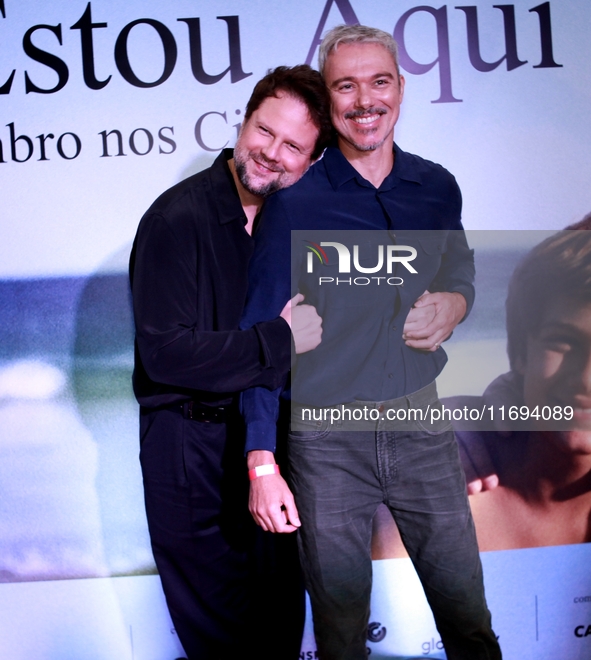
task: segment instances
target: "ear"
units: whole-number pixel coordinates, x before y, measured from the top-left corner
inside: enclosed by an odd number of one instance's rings
[[[404,94],[405,84],[405,77],[402,75],[400,75],[399,78],[400,99],[400,102],[402,102]]]

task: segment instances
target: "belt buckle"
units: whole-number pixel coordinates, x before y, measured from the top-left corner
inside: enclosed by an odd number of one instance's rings
[[[209,408],[205,406],[194,406],[195,401],[189,401],[187,405],[187,418],[193,421],[198,421],[202,423],[223,423],[223,410],[220,408]]]

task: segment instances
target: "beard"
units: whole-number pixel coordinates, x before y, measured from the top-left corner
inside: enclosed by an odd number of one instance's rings
[[[345,113],[344,118],[347,119],[352,119],[356,117],[376,114],[380,115],[384,114],[388,111],[384,108],[373,106],[366,110],[360,109]],[[349,141],[356,150],[365,152],[377,150],[379,148],[385,143],[387,136],[377,142],[370,144],[361,144],[353,141],[352,136],[342,136],[345,140]],[[372,133],[373,129],[359,129],[359,132],[369,135]]]
[[[234,151],[234,162],[236,173],[241,184],[247,191],[254,195],[265,197],[284,187],[282,180],[284,171],[276,166],[264,156],[260,153],[256,155],[252,152],[247,153],[237,145]],[[258,183],[248,174],[247,165],[249,160],[254,160],[261,163],[273,171],[278,173],[278,176],[270,181]]]
[[[383,138],[383,139],[377,142],[370,144],[362,144],[354,142],[351,140],[349,140],[354,148],[359,151],[365,152],[377,150],[379,148],[385,143],[386,139],[387,138]]]

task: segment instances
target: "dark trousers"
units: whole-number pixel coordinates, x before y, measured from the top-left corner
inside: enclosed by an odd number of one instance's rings
[[[415,423],[376,422],[374,430],[354,430],[346,424],[301,421],[301,410],[295,405],[288,448],[293,489],[302,524],[299,533],[301,561],[311,599],[319,657],[323,660],[364,660],[372,583],[371,548],[372,519],[380,503],[385,503],[395,519],[404,542],[424,588],[449,660],[499,660],[501,652],[491,626],[491,617],[485,601],[481,564],[456,442],[451,428],[435,428]],[[407,397],[383,404],[411,408],[439,406],[434,385]]]
[[[141,462],[144,481],[146,511],[154,556],[173,623],[189,660],[235,660],[252,652],[262,658],[299,658],[304,616],[304,596],[294,539],[278,539],[259,530],[254,524],[247,509],[248,483],[244,455],[244,431],[238,415],[227,423],[206,423],[185,419],[179,411],[142,409],[140,416]]]

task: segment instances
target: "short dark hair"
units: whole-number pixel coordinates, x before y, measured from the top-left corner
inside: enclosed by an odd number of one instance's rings
[[[515,370],[520,360],[525,361],[527,348],[527,338],[536,334],[541,324],[548,301],[563,297],[586,305],[591,302],[591,231],[566,229],[554,234],[532,249],[520,263],[513,274],[509,286],[506,305],[507,348],[511,369]],[[584,220],[573,226],[588,228],[591,216],[587,216]]]
[[[330,118],[330,98],[320,73],[307,65],[303,64],[291,67],[281,66],[271,70],[257,83],[247,104],[244,119],[246,123],[253,113],[258,109],[265,99],[272,96],[276,97],[282,92],[302,101],[306,106],[312,121],[319,131],[314,150],[311,157],[313,161],[318,158],[332,139],[332,126]]]

